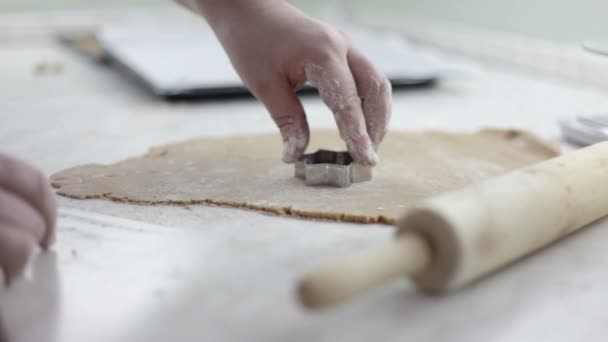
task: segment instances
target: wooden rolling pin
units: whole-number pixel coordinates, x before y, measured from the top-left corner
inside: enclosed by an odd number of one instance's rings
[[[298,287],[298,293],[301,303],[310,308],[320,308],[340,303],[375,286],[402,275],[410,276],[419,289],[429,292],[437,292],[460,287],[559,239],[608,214],[608,142],[604,142],[525,168],[484,180],[459,190],[432,197],[406,213],[397,223],[398,229],[394,240],[364,254],[342,258],[319,268],[304,277]]]

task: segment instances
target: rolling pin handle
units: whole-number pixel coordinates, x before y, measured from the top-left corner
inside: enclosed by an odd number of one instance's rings
[[[426,240],[416,233],[406,233],[383,245],[377,247],[362,254],[345,257],[323,266],[304,276],[300,282],[297,290],[297,294],[302,305],[311,309],[320,309],[338,304],[387,281],[400,276],[412,276],[426,269],[431,261],[431,250]]]

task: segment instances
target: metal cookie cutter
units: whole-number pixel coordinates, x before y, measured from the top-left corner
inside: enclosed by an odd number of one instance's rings
[[[344,151],[338,152],[326,150],[318,150],[317,152],[303,155],[295,164],[295,176],[299,178],[304,179],[307,185],[312,186],[325,185],[339,187],[347,187],[356,182],[368,181],[372,179],[372,166],[364,166],[354,162],[350,154]]]

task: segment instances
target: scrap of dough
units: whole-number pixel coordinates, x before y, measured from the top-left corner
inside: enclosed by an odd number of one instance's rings
[[[282,215],[363,223],[377,223],[392,224],[408,208],[415,206],[416,202],[426,197],[461,187],[481,179],[560,155],[557,147],[527,133],[514,130],[483,130],[476,133],[457,133],[433,131],[419,132],[390,132],[379,150],[380,161],[374,170],[373,181],[357,183],[347,188],[307,187],[301,179],[294,178],[294,167],[280,162],[280,138],[278,134],[197,139],[153,148],[143,157],[132,158],[110,165],[84,165],[59,172],[51,176],[51,184],[58,189],[58,194],[78,199],[101,198],[141,204],[173,204],[178,205],[209,204],[259,210]],[[339,150],[345,148],[336,131],[314,131],[308,151],[324,148]]]

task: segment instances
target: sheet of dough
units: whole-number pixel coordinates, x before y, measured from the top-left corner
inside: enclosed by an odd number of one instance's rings
[[[406,209],[425,197],[461,187],[477,180],[541,161],[559,155],[558,148],[527,133],[511,130],[484,130],[477,133],[425,132],[390,132],[379,150],[381,161],[375,169],[373,181],[355,184],[348,188],[330,188],[308,187],[301,180],[294,177],[293,165],[283,164],[280,160],[280,137],[276,134],[219,138],[204,138],[153,148],[145,156],[133,158],[110,165],[83,165],[56,173],[51,178],[51,184],[58,189],[58,194],[80,199],[101,198],[143,204],[174,204],[179,205],[208,204],[238,207],[301,217],[365,223],[393,223]],[[344,145],[335,131],[314,131],[309,152],[319,148],[344,149]]]

